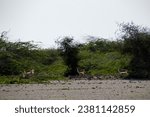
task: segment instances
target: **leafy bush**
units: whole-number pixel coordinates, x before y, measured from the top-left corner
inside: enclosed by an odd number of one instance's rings
[[[64,61],[64,62],[67,66],[68,67],[66,72],[65,75],[65,76],[72,75],[76,75],[78,74],[77,70],[78,64],[79,59],[78,54],[79,53],[78,46],[77,44],[73,43],[73,38],[66,37],[64,38],[60,41],[58,42],[60,45],[60,49],[59,47],[60,51],[60,54],[62,57]]]
[[[84,51],[80,51],[80,55],[81,59],[79,62],[79,66],[81,69],[85,69],[85,70],[87,74],[96,75],[105,75],[112,74],[110,75],[116,74],[118,73],[118,69],[125,68],[127,67],[130,61],[130,56],[126,55],[123,55],[119,52],[109,52],[105,53],[99,52],[88,52],[90,51],[82,50]]]
[[[130,72],[129,77],[135,78],[139,78],[141,79],[146,78],[150,78],[150,30],[134,24],[135,23],[128,23],[126,24],[121,24],[122,39],[124,40],[124,45],[123,52],[126,53],[130,53],[132,55],[132,59],[129,65]]]
[[[106,52],[119,51],[121,46],[122,46],[122,42],[120,40],[118,41],[111,41],[106,39],[100,38],[94,38],[93,40],[93,38],[85,45],[81,47],[88,50],[90,50],[92,52],[96,52],[97,51],[102,52]]]

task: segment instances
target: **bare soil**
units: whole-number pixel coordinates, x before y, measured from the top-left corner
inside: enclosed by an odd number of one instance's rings
[[[125,100],[150,99],[150,81],[146,80],[70,80],[68,81],[50,81],[49,83],[45,84],[1,84],[0,87],[0,99],[3,100],[117,100],[121,100],[121,99]]]

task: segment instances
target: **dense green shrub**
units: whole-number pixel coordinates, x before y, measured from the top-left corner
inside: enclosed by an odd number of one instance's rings
[[[49,65],[50,65],[56,61],[59,57],[58,52],[56,49],[42,49],[38,48],[38,45],[34,44],[34,42],[33,41],[25,42],[18,41],[16,42],[12,42],[8,41],[7,32],[3,32],[0,37],[0,75],[20,75],[24,70],[27,71],[33,69],[35,69],[37,73],[38,72],[42,71],[42,69]]]
[[[73,42],[73,38],[67,37],[64,38],[58,42],[60,45],[59,49],[60,51],[60,55],[61,55],[63,59],[65,64],[66,64],[68,68],[65,74],[65,76],[72,75],[76,75],[78,74],[77,70],[79,59],[78,53],[79,53],[78,45],[74,43]]]
[[[86,73],[86,74],[97,75],[106,75],[110,74],[113,75],[118,73],[118,69],[125,68],[127,67],[130,61],[130,56],[126,55],[122,55],[121,53],[116,51],[112,52],[90,52],[86,50],[84,50],[80,51],[80,54],[79,54],[81,58],[79,62],[79,66],[81,69],[85,69]]]
[[[132,55],[132,59],[129,65],[129,68],[130,72],[129,77],[133,78],[137,78],[141,79],[146,78],[150,78],[150,30],[134,24],[135,23],[128,23],[126,24],[121,24],[121,31],[123,35],[122,34],[123,41],[124,39],[124,43],[123,52],[126,53],[130,53]]]
[[[82,48],[89,50],[93,52],[99,51],[100,52],[106,52],[119,51],[122,45],[122,42],[120,41],[113,41],[101,38],[102,39],[98,38],[93,38],[95,39],[91,39],[86,45],[82,45]]]

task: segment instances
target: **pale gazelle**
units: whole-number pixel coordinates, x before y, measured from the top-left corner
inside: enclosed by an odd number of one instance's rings
[[[118,69],[119,74],[121,75],[125,74],[128,75],[128,70],[126,69]]]
[[[32,70],[26,72],[25,69],[22,75],[23,78],[27,78],[33,76],[34,74],[34,69],[30,69]]]
[[[77,71],[79,75],[80,76],[84,76],[85,74],[85,70],[83,68],[80,72],[78,68],[77,67]]]

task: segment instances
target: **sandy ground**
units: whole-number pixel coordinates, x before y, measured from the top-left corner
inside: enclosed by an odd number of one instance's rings
[[[25,100],[23,99],[30,100],[34,99],[37,100],[80,100],[97,100],[108,99],[106,100],[115,99],[132,99],[150,99],[150,81],[142,80],[92,80],[70,80],[68,81],[51,81],[50,83],[46,84],[1,84],[0,87],[0,99],[21,100]]]

